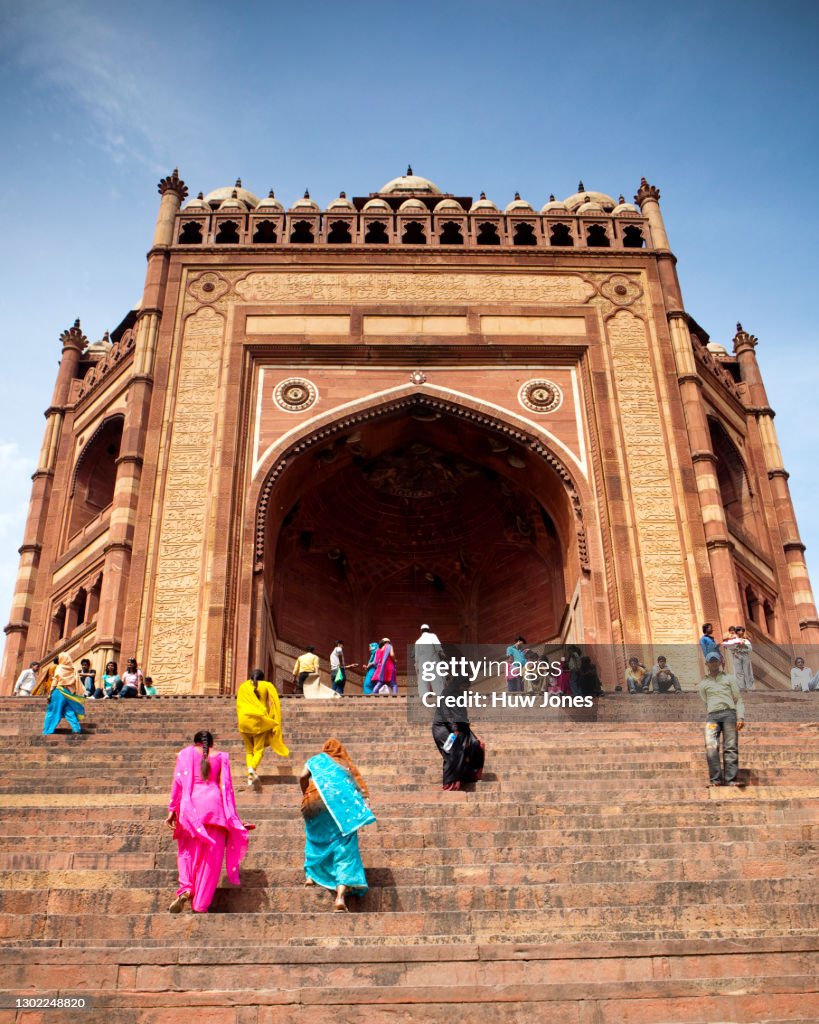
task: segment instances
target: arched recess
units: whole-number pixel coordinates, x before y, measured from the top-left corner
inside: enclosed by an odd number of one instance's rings
[[[327,643],[342,638],[349,647],[348,660],[359,661],[368,641],[387,634],[402,649],[414,640],[421,621],[434,620],[440,636],[454,642],[506,642],[520,631],[532,642],[555,639],[565,626],[569,601],[580,589],[589,623],[594,619],[594,606],[588,586],[591,571],[582,507],[590,500],[585,481],[579,481],[535,430],[466,402],[415,391],[314,426],[270,454],[249,496],[248,512],[254,512],[253,560],[243,559],[242,574],[254,574],[243,591],[251,596],[246,637],[237,636],[237,660],[286,665],[281,651],[312,642],[323,654]]]
[[[729,527],[752,540],[757,540],[759,535],[752,491],[744,461],[737,447],[721,423],[712,417],[708,418],[712,449],[717,459],[716,471],[721,498]]]
[[[70,493],[67,538],[68,542],[112,504],[116,479],[117,461],[119,455],[124,419],[123,415],[116,415],[105,420],[95,431],[82,450],[75,465]]]

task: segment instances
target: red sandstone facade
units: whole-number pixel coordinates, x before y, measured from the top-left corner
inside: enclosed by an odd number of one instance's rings
[[[643,180],[633,205],[584,189],[537,212],[518,197],[501,212],[488,200],[450,196],[410,172],[365,198],[335,200],[323,212],[307,195],[286,212],[272,194],[261,201],[238,184],[182,205],[188,190],[175,172],[160,183],[161,202],[141,305],[104,341],[89,346],[78,322],[61,336],[63,350],[33,488],[2,671],[6,693],[23,664],[67,650],[96,664],[136,655],[163,692],[231,692],[257,662],[279,681],[302,644],[313,643],[324,656],[343,637],[350,660],[360,660],[370,640],[389,635],[400,653],[427,620],[445,640],[498,643],[523,633],[530,642],[560,640],[653,647],[694,641],[705,619],[718,631],[743,620],[780,674],[789,661],[780,646],[819,642],[819,626],[771,411],[755,356],[756,339],[738,326],[731,355],[685,312],[655,189]]]

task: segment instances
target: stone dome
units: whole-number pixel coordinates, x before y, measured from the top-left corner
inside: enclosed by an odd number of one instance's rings
[[[183,209],[183,212],[194,211],[209,211],[210,208],[205,201],[201,191],[197,197],[189,201]]]
[[[715,355],[727,355],[729,354],[726,348],[722,345],[717,342],[712,341],[707,344],[707,350]]]
[[[378,192],[385,194],[419,193],[435,195],[442,195],[441,190],[433,183],[427,179],[413,174],[412,168],[408,167],[406,175],[395,178],[385,184]]]
[[[499,212],[497,207],[491,200],[487,199],[485,193],[482,192],[479,199],[470,207],[470,213],[479,211],[494,212]]]
[[[427,213],[427,206],[419,199],[415,198],[408,198],[399,206],[399,212],[403,213],[412,212]]]
[[[271,190],[268,196],[260,200],[256,208],[256,211],[283,212],[284,208],[281,202],[275,198],[273,191]]]
[[[533,207],[527,201],[522,200],[519,193],[515,193],[515,197],[505,208],[505,213],[515,212],[534,213]]]
[[[600,215],[605,212],[604,207],[599,202],[588,200],[580,205],[575,212],[581,215]]]
[[[612,212],[614,216],[627,215],[639,215],[639,211],[635,205],[622,201],[616,206]]]
[[[455,200],[451,198],[445,198],[436,204],[434,211],[436,213],[443,213],[447,211],[451,211],[454,213],[463,214],[464,211],[460,204]]]
[[[237,198],[243,202],[247,207],[255,208],[259,201],[257,196],[242,187],[241,180],[238,178],[235,185],[216,189],[209,193],[204,197],[204,201],[212,208],[218,208],[223,201],[231,197],[234,190],[237,194]]]
[[[582,205],[586,202],[593,202],[598,204],[605,211],[610,211],[614,208],[616,204],[613,198],[605,193],[592,191],[582,189],[564,200],[565,205],[569,211],[574,212]]]
[[[541,213],[567,213],[568,209],[566,205],[563,201],[557,201],[553,194],[547,203],[541,208]]]
[[[327,211],[334,210],[341,210],[354,212],[355,208],[351,200],[348,199],[345,192],[341,192],[338,197],[330,202],[327,207]]]
[[[231,196],[225,199],[219,206],[219,211],[222,212],[234,210],[244,212],[247,208],[245,203],[238,198],[237,190],[234,189]]]
[[[391,212],[391,209],[386,200],[375,198],[369,200],[364,204],[363,209],[365,211],[378,211]]]
[[[312,212],[320,212],[320,208],[316,202],[310,198],[309,191],[306,189],[304,196],[296,201],[290,208],[291,211]]]

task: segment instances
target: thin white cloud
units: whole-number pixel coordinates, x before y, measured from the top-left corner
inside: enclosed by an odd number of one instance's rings
[[[75,4],[59,4],[49,0],[42,0],[7,12],[0,23],[5,59],[16,66],[26,81],[26,88],[34,91],[53,90],[87,119],[89,142],[101,148],[117,165],[133,159],[146,166],[153,172],[163,172],[164,166],[157,153],[151,129],[149,71],[144,62],[144,54],[151,51],[151,40],[137,40],[132,32],[127,34],[110,19]],[[145,76],[141,81],[131,67],[139,67]],[[140,63],[134,64],[133,55],[140,55]]]

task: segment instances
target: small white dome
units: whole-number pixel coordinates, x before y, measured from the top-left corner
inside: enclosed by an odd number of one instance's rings
[[[708,351],[716,355],[728,355],[728,351],[724,346],[716,342],[711,341],[706,345]]]
[[[412,168],[408,167],[406,175],[393,179],[385,184],[379,191],[383,194],[417,193],[434,194],[440,195],[441,191],[436,185],[427,179],[413,174]]]
[[[283,204],[275,198],[273,191],[271,190],[267,197],[260,200],[256,208],[257,211],[279,212],[283,212],[284,210]]]
[[[237,193],[237,198],[243,202],[247,207],[255,208],[259,201],[257,196],[242,187],[241,179],[237,179],[236,184],[231,187],[226,187],[218,188],[209,193],[204,197],[204,201],[213,208],[217,208],[226,199],[231,198],[234,191]]]
[[[613,198],[605,193],[585,190],[582,186],[581,181],[578,192],[566,198],[564,202],[568,210],[573,212],[577,211],[580,206],[589,201],[594,202],[600,205],[604,211],[609,211],[613,209],[616,204]]]
[[[522,200],[519,193],[515,193],[515,199],[506,206],[505,211],[506,213],[515,212],[534,213],[533,207],[527,201]]]
[[[355,208],[351,200],[348,199],[345,192],[341,192],[338,198],[331,201],[327,206],[327,210],[344,210],[354,212]]]
[[[230,197],[224,200],[219,206],[219,212],[232,210],[243,211],[247,209],[246,205],[240,200],[236,194],[236,190],[233,190],[234,194]]]
[[[485,193],[482,192],[479,199],[471,206],[470,213],[480,211],[495,212],[499,212],[498,208],[491,200],[487,199]]]
[[[312,212],[320,212],[320,208],[316,202],[310,198],[309,191],[306,189],[304,196],[296,201],[291,207],[291,211]]]
[[[437,203],[434,209],[434,213],[442,213],[448,211],[452,211],[456,213],[463,214],[464,211],[460,204],[455,200],[451,198],[446,198]]]
[[[381,211],[390,212],[391,208],[385,199],[374,198],[369,200],[364,204],[363,209],[365,211]]]
[[[567,213],[568,209],[565,203],[555,199],[554,195],[551,195],[549,201],[542,207],[541,212],[545,214],[550,212],[561,213]]]
[[[204,211],[209,211],[209,207],[204,198],[201,191],[198,196],[190,201],[183,209],[183,212]]]
[[[427,213],[427,208],[423,202],[416,198],[408,198],[399,206],[399,212],[406,213],[411,212]]]
[[[603,206],[597,202],[589,200],[589,201],[583,203],[577,208],[575,212],[580,215],[600,215],[605,212]]]
[[[623,201],[616,206],[612,212],[614,216],[629,215],[639,215],[639,211],[635,205]]]

